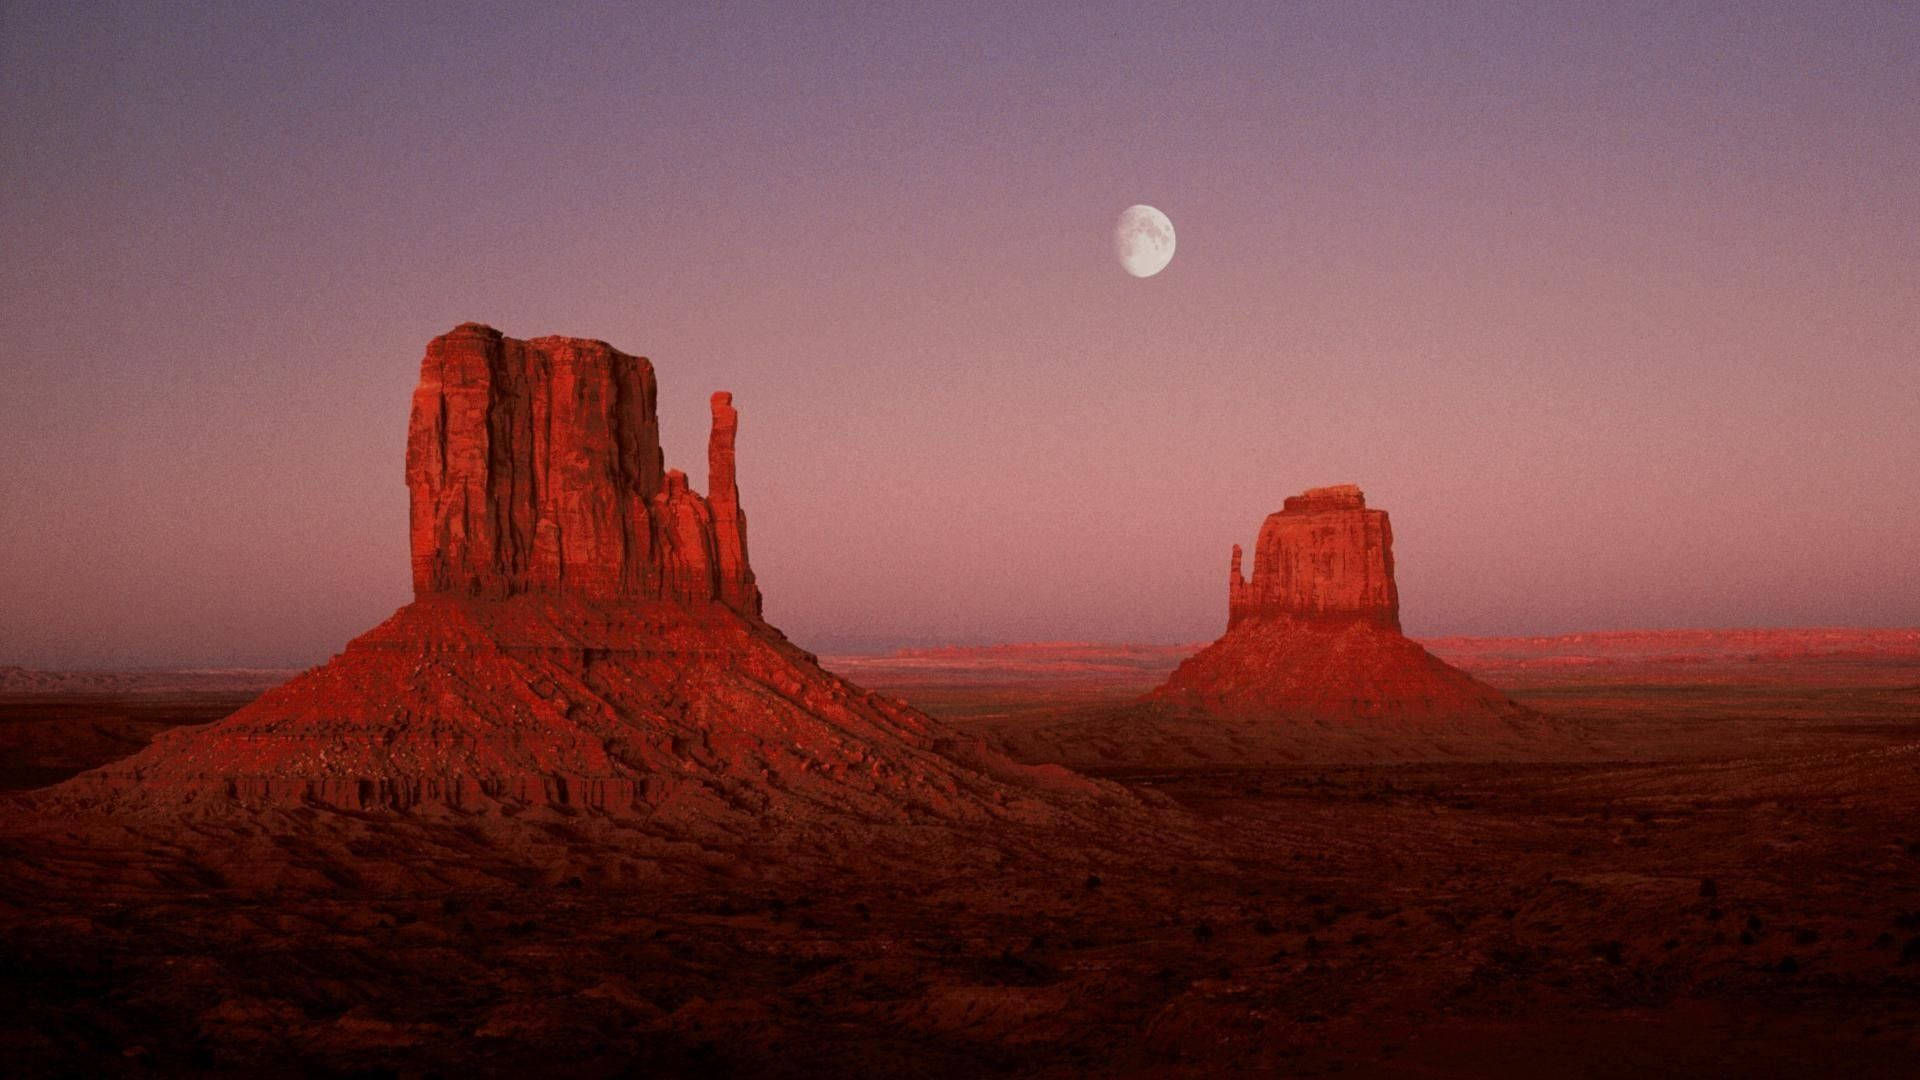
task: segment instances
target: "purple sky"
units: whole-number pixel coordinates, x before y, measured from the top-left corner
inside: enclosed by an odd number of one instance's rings
[[[669,16],[656,5],[193,5],[0,3],[0,664],[61,666],[316,662],[409,598],[402,457],[408,396],[426,340],[469,318],[521,335],[599,336],[656,362],[669,461],[702,480],[707,394],[731,388],[742,413],[741,483],[770,619],[813,649],[1037,639],[1201,640],[1223,628],[1227,556],[1288,493],[1350,480],[1393,515],[1405,622],[1414,634],[1542,632],[1656,626],[1920,623],[1920,6],[1909,3],[1372,5],[1328,4],[923,6],[887,2],[824,17],[789,2]],[[1113,218],[1138,201],[1172,216],[1180,251],[1158,278],[1130,279],[1110,256]]]

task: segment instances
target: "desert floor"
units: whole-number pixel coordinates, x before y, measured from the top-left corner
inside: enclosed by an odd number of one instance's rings
[[[1169,824],[1151,837],[1060,837],[917,860],[865,852],[659,847],[611,861],[621,839],[586,821],[537,823],[556,856],[543,861],[481,821],[393,827],[375,817],[297,812],[261,823],[263,841],[308,875],[241,881],[175,834],[126,832],[115,846],[43,826],[0,833],[0,1057],[15,1074],[363,1072],[369,1074],[1101,1075],[1694,1076],[1912,1075],[1920,1058],[1920,655],[1875,647],[1620,646],[1525,645],[1434,647],[1582,733],[1581,749],[1556,760],[1082,766],[1132,787]],[[1125,746],[1104,718],[1156,681],[1178,652],[1037,649],[898,658],[827,658],[828,666],[1031,756],[1078,732]],[[24,790],[124,755],[167,726],[216,719],[247,698],[233,689],[197,695],[175,688],[156,693],[15,695],[0,702],[0,782]],[[441,876],[389,872],[430,856]],[[142,877],[103,873],[107,863],[150,866]]]

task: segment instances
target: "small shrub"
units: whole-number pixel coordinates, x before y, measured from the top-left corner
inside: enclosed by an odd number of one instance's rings
[[[986,973],[991,980],[1001,985],[1022,986],[1036,986],[1047,985],[1058,980],[1060,974],[1049,965],[1038,960],[1015,955],[1009,950],[1003,950],[998,959],[986,964]]]

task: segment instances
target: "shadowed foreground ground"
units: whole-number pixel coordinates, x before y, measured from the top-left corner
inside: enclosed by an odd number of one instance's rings
[[[1104,769],[1158,808],[1166,827],[1131,848],[1108,837],[940,843],[916,853],[666,844],[565,814],[510,823],[456,818],[412,822],[288,810],[215,858],[185,837],[132,830],[108,847],[84,832],[8,831],[0,903],[0,1052],[22,1073],[338,1071],[616,1073],[1162,1075],[1266,1072],[1420,1075],[1909,1075],[1920,1041],[1920,665],[1902,657],[1720,659],[1509,668],[1504,687],[1582,727],[1591,753],[1573,762]],[[1002,736],[1018,724],[1084,723],[1150,676],[898,681],[872,669],[854,674],[974,729]],[[7,706],[4,726],[74,719],[44,701]],[[98,700],[72,729],[79,757],[102,754]],[[249,858],[298,866],[301,874],[251,878]]]

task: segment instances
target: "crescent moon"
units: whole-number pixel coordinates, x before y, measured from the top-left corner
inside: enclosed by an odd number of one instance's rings
[[[1171,220],[1157,208],[1143,204],[1135,204],[1122,212],[1115,227],[1113,242],[1116,257],[1126,272],[1137,278],[1150,277],[1165,269],[1175,253],[1175,233]]]

